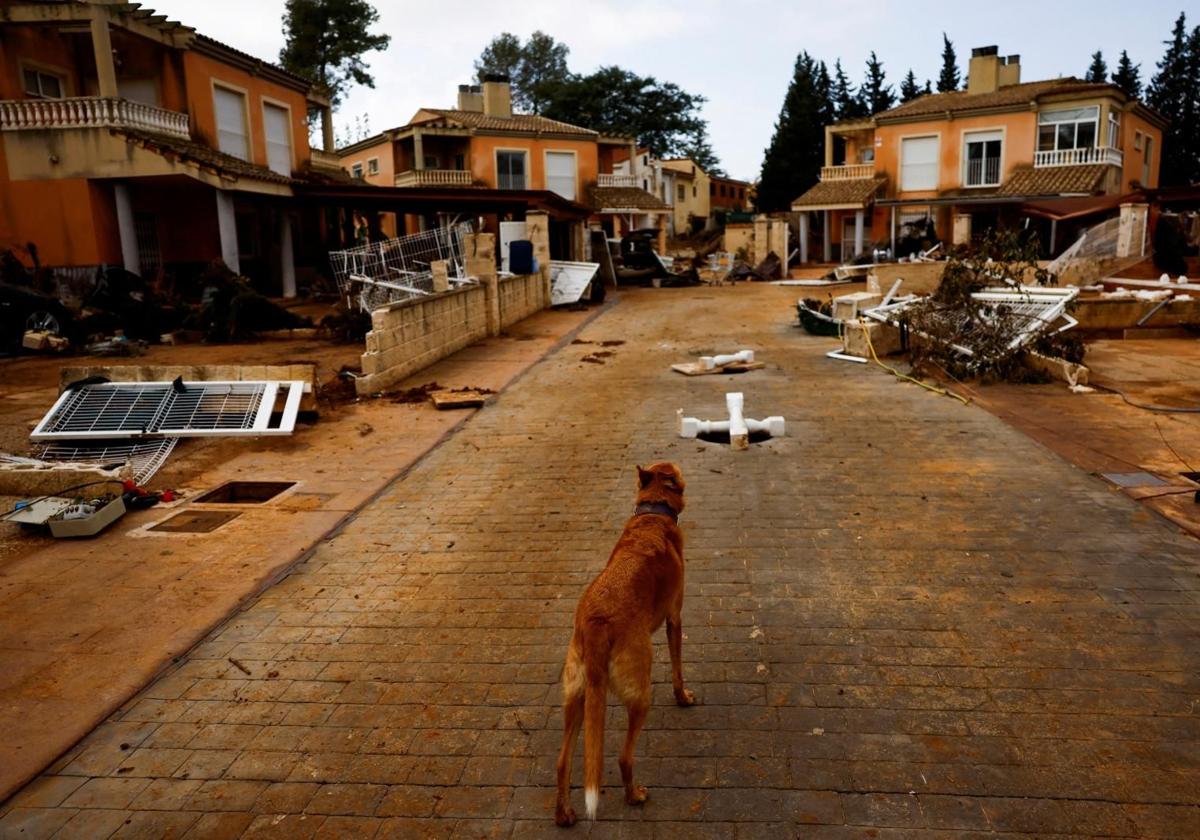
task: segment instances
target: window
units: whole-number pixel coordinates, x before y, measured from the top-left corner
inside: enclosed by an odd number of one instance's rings
[[[685,185],[679,184],[677,187],[677,199],[680,201],[684,201],[686,198],[686,190]]]
[[[1139,151],[1142,150],[1144,134],[1140,131],[1135,131],[1134,144],[1134,149]]]
[[[644,191],[648,191],[648,182],[645,178],[642,181],[642,188]]]
[[[354,163],[351,167],[351,173],[354,178],[361,179],[364,173],[363,165],[360,161],[360,163]]]
[[[367,161],[367,166],[366,170],[368,175],[378,175],[380,171],[379,158],[369,158]]]
[[[1050,151],[1091,148],[1096,144],[1099,113],[1099,105],[1080,108],[1048,111],[1039,113],[1038,151]]]
[[[456,154],[454,161],[455,170],[460,171],[465,169],[465,154]]]
[[[1108,131],[1107,142],[1109,148],[1119,148],[1120,126],[1120,119],[1119,114],[1110,109],[1108,116]]]
[[[222,87],[214,86],[214,103],[216,115],[218,140],[218,148],[223,152],[244,160],[250,160],[249,146],[249,133],[247,125],[246,101],[244,94]]]
[[[939,137],[927,137],[905,138],[901,140],[901,190],[934,190],[938,185]]]
[[[998,131],[968,133],[964,135],[965,147],[965,167],[963,184],[967,187],[983,187],[998,186],[1000,182],[1002,139],[1002,133]]]
[[[874,147],[867,147],[860,150],[858,154],[860,164],[873,163],[875,159],[875,151]]]
[[[292,170],[291,129],[289,112],[286,108],[263,102],[264,130],[266,141],[268,169],[283,175],[290,175]]]
[[[548,151],[545,155],[546,177],[546,189],[556,193],[569,200],[574,200],[576,196],[576,155],[572,152],[560,152]]]
[[[693,184],[692,193],[693,198],[697,197],[698,195],[698,188],[695,184],[694,186]]]
[[[62,98],[64,85],[61,77],[52,73],[26,67],[23,71],[24,93],[31,98]]]
[[[1145,134],[1143,142],[1143,159],[1142,182],[1143,186],[1150,186],[1152,167],[1152,152],[1153,138]]]
[[[526,189],[526,153],[522,151],[498,151],[496,155],[497,167],[497,188],[502,189],[522,190]]]

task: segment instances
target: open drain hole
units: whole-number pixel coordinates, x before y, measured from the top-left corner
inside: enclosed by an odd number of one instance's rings
[[[721,431],[719,432],[701,432],[696,435],[696,439],[703,442],[728,446],[730,443],[730,435],[728,431]],[[750,431],[748,437],[750,444],[763,442],[771,439],[771,434],[767,431]]]
[[[277,481],[230,481],[214,489],[194,500],[195,503],[224,504],[256,504],[266,502],[295,485],[295,482]]]

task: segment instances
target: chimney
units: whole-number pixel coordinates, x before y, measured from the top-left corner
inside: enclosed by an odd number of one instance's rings
[[[992,93],[999,88],[1001,59],[998,55],[998,46],[987,46],[973,49],[969,64],[967,89],[970,94]]]
[[[483,113],[489,116],[504,118],[512,117],[510,82],[508,76],[498,75],[486,75],[483,80],[482,91]]]
[[[479,85],[464,85],[458,85],[458,110],[462,111],[477,112],[483,112],[484,108],[483,96]]]
[[[998,87],[1005,87],[1020,84],[1020,56],[1015,54],[1004,58],[998,74]]]

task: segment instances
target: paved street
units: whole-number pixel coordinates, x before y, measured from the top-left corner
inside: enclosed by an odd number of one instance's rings
[[[1200,837],[1200,565],[1195,540],[984,412],[895,381],[880,370],[824,358],[833,343],[792,329],[797,288],[739,287],[629,291],[573,343],[533,368],[271,589],[0,809],[1,837],[714,837],[961,837],[973,834]],[[681,710],[672,703],[664,633],[656,640],[655,703],[639,746],[636,773],[651,795],[639,809],[622,803],[616,759],[625,713],[611,707],[600,821],[563,831],[552,824],[554,762],[561,736],[558,678],[576,598],[603,564],[633,503],[635,463],[676,460],[688,483],[684,668],[701,705]],[[785,415],[789,436],[741,451],[675,437],[675,409],[709,419],[723,415],[725,390],[743,390],[748,416]],[[682,377],[667,368],[698,353],[753,347],[768,368],[740,376]],[[578,759],[573,804],[582,812]]]

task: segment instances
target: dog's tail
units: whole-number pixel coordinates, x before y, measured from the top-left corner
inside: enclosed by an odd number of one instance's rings
[[[584,707],[584,781],[586,809],[589,819],[595,820],[598,808],[603,768],[603,753],[608,677],[608,660],[611,644],[605,628],[593,625],[583,639],[583,656],[585,668]]]

